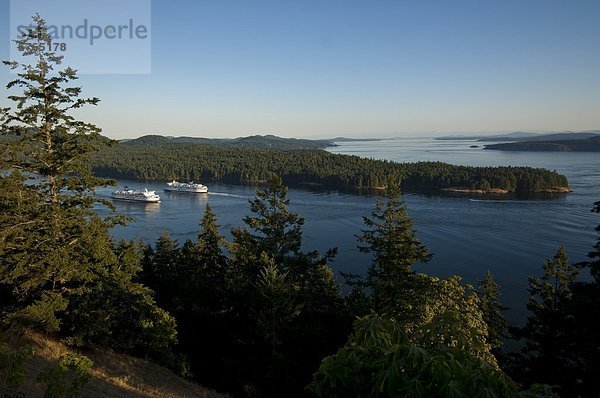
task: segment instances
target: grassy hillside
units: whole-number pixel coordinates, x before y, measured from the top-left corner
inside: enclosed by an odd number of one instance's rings
[[[141,359],[104,350],[80,352],[88,357],[95,363],[92,371],[93,379],[84,389],[80,397],[91,398],[148,398],[152,397],[171,398],[197,397],[210,398],[225,397],[223,395],[188,382],[177,376],[167,369]],[[44,387],[35,381],[36,376],[41,372],[56,365],[58,359],[70,351],[64,344],[35,333],[30,333],[16,341],[20,345],[30,345],[35,347],[35,356],[27,362],[25,382],[18,390],[28,397],[42,397],[44,393]]]

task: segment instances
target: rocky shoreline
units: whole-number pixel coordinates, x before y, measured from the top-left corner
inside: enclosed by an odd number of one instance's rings
[[[514,192],[505,189],[497,188],[491,188],[487,190],[481,189],[474,189],[462,187],[452,187],[448,188],[443,188],[440,190],[454,193],[477,194],[508,194]],[[569,193],[574,191],[569,187],[551,187],[546,189],[531,191],[533,193]]]

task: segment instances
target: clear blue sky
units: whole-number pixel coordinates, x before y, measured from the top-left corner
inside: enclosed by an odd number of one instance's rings
[[[422,135],[526,130],[531,131],[600,129],[600,0],[405,1],[349,0],[257,1],[153,0],[152,5],[152,73],[147,75],[84,75],[80,80],[87,94],[102,98],[100,106],[81,112],[81,117],[102,126],[106,135],[116,138],[134,137],[149,133],[222,137],[262,134],[303,137]],[[0,59],[9,58],[9,0],[0,0]],[[5,84],[12,77],[4,67],[0,72],[0,83]],[[8,105],[4,95],[0,96],[0,105]]]

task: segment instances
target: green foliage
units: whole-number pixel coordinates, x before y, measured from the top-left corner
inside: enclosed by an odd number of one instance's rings
[[[517,336],[526,339],[523,355],[517,358],[513,373],[524,383],[531,383],[535,381],[544,381],[558,385],[561,396],[569,397],[596,396],[600,388],[600,343],[600,281],[598,277],[599,241],[594,246],[594,250],[589,253],[590,261],[579,263],[578,267],[589,268],[593,277],[593,281],[577,282],[578,269],[569,263],[564,248],[560,248],[554,258],[546,261],[544,265],[544,274],[542,278],[531,278],[530,283],[531,298],[528,307],[531,313],[525,328],[515,331]],[[592,211],[600,213],[600,202],[596,202]],[[600,225],[595,230],[600,231]]]
[[[10,324],[17,327],[27,327],[48,332],[55,332],[60,330],[60,320],[57,314],[65,311],[68,305],[68,300],[57,292],[44,292],[38,300],[27,306],[8,315],[7,319]]]
[[[474,355],[495,365],[495,360],[486,341],[487,335],[487,327],[479,307],[479,301],[471,286],[461,285],[459,276],[442,280],[414,272],[412,267],[415,263],[428,261],[431,257],[427,248],[418,240],[404,203],[401,199],[397,178],[388,179],[385,201],[378,201],[370,219],[364,216],[366,228],[358,240],[365,245],[359,247],[361,251],[373,255],[373,261],[366,281],[358,284],[350,296],[352,300],[357,300],[360,306],[369,308],[394,320],[414,342],[422,338],[424,333],[435,333],[439,344],[455,345],[457,333],[467,337],[466,349]],[[445,330],[443,322],[439,324],[438,319],[449,313],[455,313],[461,320],[461,330]],[[365,287],[371,291],[367,298],[362,299],[357,292]],[[432,324],[440,326],[440,330],[431,329]]]
[[[540,314],[556,314],[560,312],[566,302],[572,298],[571,285],[576,278],[579,272],[577,268],[569,263],[565,248],[561,246],[555,255],[553,259],[547,259],[543,265],[544,273],[541,278],[534,277],[530,277],[529,282],[529,290],[531,297],[528,307],[535,315]]]
[[[229,302],[240,333],[236,332],[237,339],[250,349],[253,367],[242,366],[238,372],[252,378],[247,383],[262,394],[271,395],[284,395],[302,389],[324,353],[341,343],[339,331],[347,330],[348,314],[344,309],[340,291],[332,272],[327,264],[335,254],[334,249],[323,256],[315,252],[301,252],[303,218],[288,210],[287,190],[278,176],[273,176],[267,188],[257,190],[256,198],[249,203],[253,215],[243,219],[249,228],[233,230],[232,254],[228,282],[231,289]]]
[[[473,356],[484,360],[496,367],[496,359],[491,353],[491,348],[487,342],[488,329],[479,306],[479,300],[472,286],[461,284],[461,277],[455,276],[442,280],[424,275],[417,275],[421,280],[417,283],[407,285],[407,292],[400,292],[401,302],[399,310],[393,313],[394,317],[404,328],[414,341],[422,340],[425,335],[431,336],[426,340],[439,344],[454,347],[458,346]],[[416,314],[405,319],[402,311],[404,308],[408,308],[409,314]],[[446,322],[449,313],[460,322]]]
[[[44,398],[75,398],[79,397],[84,387],[88,384],[92,377],[90,371],[93,366],[93,362],[85,356],[72,353],[64,355],[60,358],[56,367],[42,372],[37,376],[37,381],[46,385],[46,390],[44,394]]]
[[[203,261],[206,268],[210,268],[210,272],[214,278],[220,281],[220,277],[226,264],[226,257],[223,253],[223,248],[226,242],[225,238],[220,234],[216,216],[208,203],[207,203],[203,217],[200,223],[201,230],[198,236],[198,257]]]
[[[266,253],[277,261],[282,261],[286,255],[299,253],[301,247],[302,227],[304,220],[297,214],[289,212],[288,208],[287,189],[278,176],[272,176],[267,189],[256,189],[256,198],[250,201],[250,209],[254,215],[245,217],[244,221],[255,234],[251,234],[243,230],[233,231],[234,243],[246,245],[251,245],[257,254]]]
[[[379,311],[386,311],[395,306],[399,284],[406,285],[405,280],[411,278],[413,264],[420,262],[427,262],[431,257],[429,251],[418,239],[411,220],[407,213],[406,206],[400,196],[400,190],[397,178],[389,177],[384,201],[378,200],[370,218],[363,217],[366,228],[358,239],[363,245],[358,247],[361,252],[371,254],[373,258],[371,267],[369,268],[367,284],[374,290],[372,296],[375,308]]]
[[[314,252],[305,253],[300,250],[303,219],[288,210],[287,189],[276,176],[267,188],[257,190],[256,198],[250,201],[251,216],[245,218],[246,227],[232,230],[233,242],[227,243],[220,233],[215,215],[208,205],[200,224],[201,228],[196,242],[187,241],[181,246],[165,232],[157,241],[154,247],[145,249],[143,280],[156,291],[158,302],[176,316],[179,327],[180,349],[189,357],[192,371],[200,383],[246,395],[277,396],[299,394],[325,353],[333,352],[347,336],[350,324],[349,313],[345,310],[339,287],[331,270],[327,265],[336,252],[332,251],[324,255]],[[230,256],[223,254],[223,247],[229,248]]]
[[[0,391],[1,393],[3,388],[17,389],[23,382],[26,373],[25,370],[25,365],[26,361],[32,358],[34,352],[31,346],[16,346],[13,341],[9,343],[4,342],[0,343]]]
[[[595,280],[597,284],[600,284],[600,235],[598,239],[594,245],[592,251],[587,254],[591,261],[582,264],[590,268],[590,271]],[[594,204],[593,212],[600,213],[600,200]],[[594,229],[600,234],[600,224]]]
[[[373,254],[373,266],[370,270],[369,275],[372,281],[383,280],[397,273],[407,274],[412,272],[412,265],[419,262],[428,262],[431,257],[428,250],[418,239],[411,220],[407,213],[406,206],[400,195],[400,190],[398,179],[390,176],[387,183],[387,188],[384,195],[385,201],[377,200],[375,208],[371,214],[371,218],[363,217],[366,228],[358,240],[366,245],[358,247],[361,252]]]
[[[63,58],[49,51],[40,51],[40,44],[50,40],[45,22],[35,15],[34,22],[23,39],[16,41],[23,49],[23,55],[32,57],[36,63],[31,65],[14,62],[4,62],[16,71],[18,78],[8,84],[8,88],[22,88],[22,94],[9,96],[17,105],[15,111],[6,108],[2,133],[17,139],[3,141],[3,172],[0,176],[2,203],[7,212],[0,243],[0,251],[3,255],[0,281],[11,288],[16,302],[14,315],[20,311],[35,322],[46,323],[51,331],[60,327],[55,312],[64,310],[65,304],[63,294],[73,289],[73,282],[80,284],[89,278],[89,268],[79,262],[80,239],[89,217],[93,216],[91,208],[96,199],[91,195],[93,189],[105,182],[92,176],[87,163],[87,154],[96,150],[105,142],[96,126],[75,120],[68,112],[89,104],[96,105],[98,99],[80,99],[81,88],[66,86],[77,77],[73,69],[57,70]]]
[[[575,342],[572,337],[575,326],[575,320],[573,316],[573,284],[579,272],[577,268],[570,264],[564,247],[560,247],[554,257],[546,260],[543,266],[544,272],[541,278],[530,277],[529,282],[530,299],[527,307],[531,313],[527,320],[526,326],[517,332],[517,336],[525,339],[525,344],[521,361],[517,363],[519,377],[528,382],[542,382],[564,386],[575,383],[578,378],[576,365],[572,362],[577,359],[573,355]]]
[[[281,342],[278,337],[280,331],[290,322],[300,314],[301,307],[293,301],[298,286],[287,281],[288,273],[282,273],[275,263],[264,254],[262,261],[266,264],[260,269],[258,279],[256,285],[257,297],[261,300],[251,305],[256,307],[258,311],[255,310],[253,316],[260,331],[259,333],[265,337],[271,343],[272,355],[276,355],[277,347]]]
[[[16,41],[32,64],[5,62],[17,73],[17,78],[8,84],[8,89],[20,89],[21,93],[8,96],[17,106],[1,110],[2,128],[2,154],[0,181],[0,283],[2,322],[30,327],[44,332],[57,332],[69,342],[80,344],[100,344],[121,350],[165,353],[167,346],[175,341],[174,320],[154,303],[151,290],[135,282],[140,270],[140,255],[132,244],[115,244],[109,233],[109,228],[124,221],[122,217],[100,218],[92,206],[97,203],[112,204],[94,197],[94,189],[110,182],[93,176],[89,163],[89,155],[108,143],[97,126],[74,119],[72,112],[85,106],[98,104],[98,98],[80,99],[81,88],[70,86],[77,78],[75,70],[69,67],[61,69],[62,57],[45,50],[50,39],[45,21],[36,15],[24,38]]]
[[[505,189],[512,192],[528,192],[558,187],[568,187],[568,182],[565,176],[549,170],[525,167],[480,167],[458,166],[440,162],[397,163],[389,161],[369,159],[356,156],[334,154],[321,150],[290,150],[235,148],[225,148],[207,144],[167,142],[161,145],[149,147],[120,144],[107,148],[92,156],[94,171],[99,175],[121,178],[159,180],[182,179],[191,180],[218,181],[235,184],[249,184],[264,183],[274,174],[279,175],[287,185],[316,186],[341,189],[384,189],[388,177],[394,175],[400,177],[403,190],[424,191],[437,191],[444,188],[459,187],[470,189],[482,189],[487,183],[492,188]]]
[[[402,327],[391,320],[372,315],[356,320],[354,327],[354,332],[346,344],[335,354],[324,359],[309,388],[319,397],[505,397],[532,396],[552,396],[552,394],[538,394],[532,391],[521,392],[513,381],[494,366],[470,354],[462,343],[469,339],[459,334],[454,337],[457,345],[437,344],[437,332],[424,334],[420,340],[415,342],[406,335]],[[460,320],[456,313],[444,314],[445,329],[460,331]],[[431,326],[430,330],[437,330],[441,324]]]
[[[502,346],[504,337],[508,329],[508,323],[504,317],[503,312],[508,309],[502,306],[499,299],[500,293],[499,285],[494,280],[492,274],[488,271],[483,280],[479,282],[478,289],[478,294],[480,301],[479,305],[485,322],[488,327],[488,334],[487,341],[491,347],[493,352],[496,356],[501,353]]]
[[[221,139],[194,137],[168,137],[157,135],[147,135],[135,139],[122,142],[127,146],[138,146],[149,147],[171,143],[198,143],[209,144],[222,147],[266,148],[287,149],[320,149],[335,145],[332,141],[285,138],[269,135],[262,136],[258,135],[228,139]]]

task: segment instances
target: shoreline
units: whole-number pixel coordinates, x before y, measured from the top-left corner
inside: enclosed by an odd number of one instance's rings
[[[460,187],[451,187],[447,188],[441,188],[441,191],[456,193],[475,194],[493,194],[502,195],[514,193],[517,191],[510,191],[505,189],[497,188],[490,188],[489,190],[479,189],[475,189]],[[546,189],[538,190],[528,191],[524,193],[570,193],[574,191],[569,187],[551,187]]]

